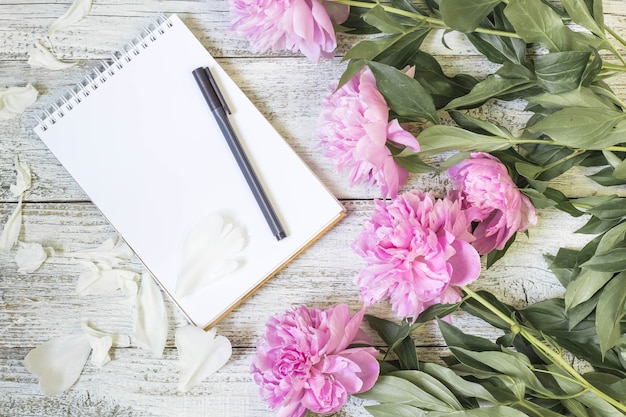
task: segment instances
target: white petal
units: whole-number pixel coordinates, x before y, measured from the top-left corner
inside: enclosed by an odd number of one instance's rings
[[[81,273],[77,282],[76,293],[81,296],[96,294],[107,294],[113,292],[118,289],[123,289],[126,296],[135,296],[137,287],[136,283],[138,280],[138,274],[132,271],[120,269],[111,269],[106,265],[88,263],[89,269]]]
[[[111,360],[109,352],[112,346],[121,347],[126,347],[130,345],[130,342],[128,337],[124,335],[106,333],[90,327],[87,321],[82,321],[81,325],[86,335],[88,342],[93,350],[91,357],[91,363],[98,367],[102,367]]]
[[[245,239],[243,230],[230,223],[226,223],[218,214],[212,214],[199,223],[189,234],[184,245],[181,257],[181,266],[179,272],[175,294],[181,298],[190,294],[233,271],[238,267],[238,262],[232,258],[245,247]]]
[[[137,296],[136,300],[134,322],[134,337],[138,346],[152,351],[155,358],[162,356],[166,343],[169,324],[166,309],[161,290],[152,277],[148,274],[142,274],[142,279]]]
[[[74,2],[64,15],[58,18],[50,27],[48,31],[48,36],[49,36],[56,31],[73,24],[79,21],[87,15],[90,11],[92,4],[92,0],[75,0]]]
[[[15,166],[17,174],[16,184],[10,186],[10,189],[14,197],[20,197],[22,193],[31,188],[32,184],[32,176],[31,171],[27,164],[21,162],[18,155],[15,155]]]
[[[16,254],[15,261],[18,267],[18,273],[31,273],[38,269],[48,257],[48,251],[39,243],[31,243],[19,242],[19,247]]]
[[[182,392],[186,392],[207,377],[220,369],[228,361],[232,354],[232,347],[230,342],[225,336],[217,336],[215,327],[207,332],[200,328],[192,325],[187,325],[177,330],[175,336],[175,342],[177,349],[182,370],[182,374],[179,380],[178,390]]]
[[[40,67],[52,70],[59,70],[71,67],[77,64],[77,62],[64,62],[59,60],[49,49],[42,45],[40,41],[37,41],[34,48],[29,51],[29,56],[28,63],[33,67]]]
[[[17,242],[22,225],[22,199],[21,196],[16,207],[12,214],[8,218],[0,235],[0,253],[8,253],[16,242]]]
[[[24,87],[18,87],[0,88],[0,120],[8,120],[16,117],[36,101],[38,94],[37,90],[30,84],[28,84]]]
[[[109,238],[97,248],[85,249],[67,253],[64,256],[88,260],[112,267],[118,266],[128,260],[133,259],[133,253],[126,243],[121,239]]]
[[[35,375],[40,377],[39,385],[43,393],[50,396],[58,394],[70,388],[76,381],[79,377],[91,351],[91,347],[84,333],[70,335],[52,339],[37,347],[30,351],[26,356],[24,360],[24,364],[27,370]]]

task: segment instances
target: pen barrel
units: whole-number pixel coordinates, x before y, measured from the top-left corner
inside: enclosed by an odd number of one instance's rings
[[[227,115],[222,107],[217,107],[212,112],[223,135],[242,173],[270,228],[275,237],[279,240],[287,236],[276,213],[272,206],[268,197],[245,152],[241,143],[236,135]]]

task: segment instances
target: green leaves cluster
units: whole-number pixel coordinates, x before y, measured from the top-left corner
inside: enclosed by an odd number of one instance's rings
[[[580,353],[594,352],[594,362],[609,355],[619,360],[619,352],[613,350],[626,348],[626,270],[626,199],[615,196],[608,196],[576,200],[576,204],[587,206],[591,216],[587,223],[577,232],[598,235],[580,250],[561,248],[551,260],[550,268],[566,288],[563,307],[571,329],[585,321],[595,324],[593,338],[598,347],[592,349],[587,345]],[[626,356],[620,360],[626,365]]]
[[[588,317],[574,325],[568,319],[562,299],[549,299],[520,310],[504,304],[488,293],[480,293],[467,299],[461,306],[470,313],[503,330],[504,334],[495,342],[479,337],[463,333],[460,329],[444,321],[437,321],[451,355],[443,358],[444,365],[418,360],[410,332],[434,315],[449,313],[460,305],[437,306],[428,310],[411,326],[405,322],[399,325],[369,316],[368,321],[388,345],[395,359],[382,362],[382,375],[373,388],[358,396],[378,403],[365,408],[374,416],[544,416],[548,417],[569,415],[584,416],[622,416],[626,409],[626,345],[612,350],[610,355],[600,356],[593,325]],[[559,356],[564,348],[591,362],[595,369],[582,375],[578,374]]]
[[[605,65],[598,51],[604,49],[612,51],[624,62],[605,32],[602,2],[598,0],[563,0],[559,6],[540,0],[428,0],[429,12],[421,11],[408,0],[394,0],[389,7],[372,1],[372,8],[361,8],[361,21],[352,30],[379,32],[381,36],[361,41],[345,54],[349,63],[340,83],[344,83],[366,64],[374,73],[378,87],[390,106],[390,118],[398,118],[401,122],[426,123],[427,128],[417,137],[422,149],[419,158],[455,150],[492,152],[531,143],[543,143],[561,148],[588,151],[625,151],[626,117],[622,102],[603,81],[611,72]],[[464,32],[473,46],[489,60],[502,66],[481,80],[462,73],[450,76],[443,71],[436,58],[421,49],[422,44],[436,27]],[[493,99],[506,100],[527,100],[527,110],[534,114],[521,134],[515,137],[502,129],[486,129],[482,126],[441,126],[440,111],[457,112],[479,107]],[[422,160],[413,158],[417,165],[404,164],[411,172],[424,172]],[[415,66],[415,77],[408,81],[400,70],[408,66]],[[574,31],[568,26],[571,21],[585,28],[588,32]],[[533,153],[527,148],[521,155],[532,165]]]
[[[491,152],[507,166],[512,178],[538,209],[553,206],[574,216],[590,216],[585,226],[577,232],[595,236],[582,250],[561,248],[555,256],[549,256],[550,268],[566,289],[564,297],[546,300],[518,310],[503,304],[489,293],[470,294],[459,305],[431,307],[414,322],[394,323],[368,316],[368,321],[386,344],[382,378],[363,397],[380,403],[367,408],[373,416],[592,416],[626,415],[626,199],[613,196],[571,199],[551,186],[550,182],[576,165],[598,167],[592,179],[602,186],[626,185],[626,105],[605,82],[609,77],[626,71],[626,63],[613,42],[626,43],[605,25],[602,0],[423,0],[418,4],[411,0],[364,0],[351,8],[351,15],[341,28],[348,33],[373,34],[345,53],[347,64],[340,86],[367,65],[390,108],[389,117],[419,128],[420,153],[388,146],[398,163],[413,173],[444,169],[474,151]],[[463,333],[458,329],[440,320],[439,326],[452,355],[444,358],[445,366],[419,361],[411,335],[416,328],[436,317],[442,317],[460,307],[505,332],[494,342]],[[498,69],[479,78],[468,74],[445,72],[435,57],[421,49],[423,43],[434,36],[434,29],[441,29],[443,45],[450,30],[463,32],[474,48]],[[530,116],[523,126],[508,127],[476,117],[476,109],[494,100],[523,100]],[[594,370],[580,376],[562,358],[565,351],[590,364]],[[451,159],[433,168],[424,162],[441,153]],[[488,267],[505,253],[506,248],[487,255]],[[605,63],[600,52],[612,54],[621,64]],[[405,75],[408,66],[415,68],[413,77]],[[572,30],[572,22],[585,30]]]

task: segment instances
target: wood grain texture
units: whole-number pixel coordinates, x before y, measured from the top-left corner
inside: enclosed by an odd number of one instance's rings
[[[18,274],[14,262],[15,250],[0,256],[0,416],[274,416],[260,399],[249,372],[249,364],[268,317],[294,305],[305,304],[322,308],[338,303],[347,303],[353,311],[361,307],[353,281],[363,263],[349,248],[369,216],[380,190],[363,186],[351,187],[346,177],[338,174],[318,146],[315,131],[322,99],[344,70],[341,55],[359,39],[341,34],[336,58],[314,64],[297,54],[281,51],[254,55],[246,41],[228,30],[230,19],[227,0],[96,1],[88,18],[51,36],[60,58],[79,61],[77,66],[57,72],[28,66],[28,51],[36,40],[43,38],[50,24],[70,6],[71,0],[0,0],[0,86],[33,84],[40,92],[39,100],[19,118],[0,122],[0,225],[4,223],[17,204],[8,187],[15,182],[14,157],[17,153],[33,170],[33,188],[26,193],[21,240],[52,247],[58,252],[33,274]],[[170,331],[164,358],[155,359],[131,340],[131,347],[112,350],[114,360],[100,369],[88,364],[79,381],[71,390],[55,398],[41,395],[36,378],[24,369],[23,358],[32,348],[52,338],[80,331],[80,321],[86,319],[102,330],[132,335],[132,309],[121,294],[81,297],[75,295],[76,280],[85,267],[63,254],[72,250],[95,247],[116,233],[32,130],[38,116],[57,96],[81,81],[84,74],[150,24],[158,13],[177,13],[290,144],[346,206],[348,216],[219,323],[219,332],[231,340],[235,355],[224,368],[186,394],[176,392],[179,373],[173,331],[186,323],[182,315],[169,301]],[[563,289],[547,269],[543,254],[554,254],[559,246],[580,247],[590,238],[572,233],[586,221],[550,209],[541,211],[539,224],[515,242],[508,255],[483,273],[473,288],[490,290],[504,301],[519,306],[563,293]],[[494,70],[461,36],[446,35],[447,48],[440,42],[441,32],[427,39],[427,49],[440,57],[446,73],[467,72],[480,77]],[[574,169],[552,184],[571,197],[610,192],[626,195],[624,186],[603,190],[585,177],[589,169]],[[524,104],[496,102],[480,110],[481,116],[515,129],[525,121]],[[428,324],[414,334],[420,356],[435,360],[446,351],[436,325]],[[454,324],[473,334],[495,339],[500,332],[461,311],[452,316]],[[626,1],[605,1],[606,23],[626,35]],[[419,188],[443,194],[448,185],[444,176],[413,175],[403,189]],[[335,416],[367,416],[360,400],[354,398]],[[367,311],[373,315],[394,319],[388,305],[380,303]],[[626,76],[610,82],[619,96],[626,97]],[[135,259],[123,267],[142,273],[144,267]],[[172,193],[165,190],[162,199],[174,198]],[[382,343],[369,331],[376,343]]]

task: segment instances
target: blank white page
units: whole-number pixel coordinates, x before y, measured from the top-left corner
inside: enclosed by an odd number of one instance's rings
[[[194,324],[205,327],[214,323],[344,215],[343,207],[288,145],[217,63],[177,16],[173,15],[160,23],[130,51],[120,58],[123,68],[112,65],[114,76],[103,70],[104,81],[97,78],[77,94],[80,102],[70,98],[71,109],[64,104],[34,130],[128,244],[155,278]],[[213,212],[245,230],[247,244],[238,256],[241,265],[234,272],[189,296],[177,299],[173,295],[181,263],[182,245],[193,227]],[[213,73],[232,112],[231,122],[287,233],[287,237],[279,241],[272,234],[192,75],[192,70],[207,65]]]

